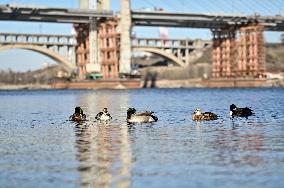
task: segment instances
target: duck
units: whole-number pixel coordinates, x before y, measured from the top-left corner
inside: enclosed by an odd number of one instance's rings
[[[232,117],[236,116],[243,117],[247,117],[253,115],[253,110],[247,107],[243,108],[238,108],[235,104],[231,104],[230,107],[230,116]]]
[[[152,114],[155,112],[150,111],[140,112],[136,112],[136,109],[134,108],[129,108],[127,111],[127,122],[130,123],[146,123],[157,122],[159,118],[154,115]]]
[[[207,120],[207,121],[212,120],[217,120],[218,118],[219,117],[215,114],[211,112],[206,112],[202,113],[200,109],[197,108],[194,112],[192,118],[194,121]]]
[[[108,113],[108,109],[107,108],[103,108],[103,110],[96,115],[95,119],[101,122],[109,122],[112,118],[110,114]]]
[[[75,107],[75,111],[74,114],[69,117],[70,122],[71,121],[78,122],[84,121],[86,120],[86,116],[83,112],[82,108],[80,107]]]

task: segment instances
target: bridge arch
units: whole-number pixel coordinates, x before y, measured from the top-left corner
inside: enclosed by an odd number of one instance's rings
[[[133,47],[132,50],[136,52],[148,52],[163,56],[164,57],[170,60],[171,60],[177,64],[183,67],[186,65],[183,61],[179,59],[175,56],[172,54],[165,51],[164,50],[150,47]]]
[[[77,67],[76,66],[70,63],[59,54],[51,50],[41,46],[24,44],[9,44],[7,45],[0,45],[0,51],[8,50],[13,49],[24,49],[29,50],[40,53],[41,54],[45,55],[49,57],[55,61],[59,63],[59,65],[67,71],[70,72],[75,71],[73,70]]]

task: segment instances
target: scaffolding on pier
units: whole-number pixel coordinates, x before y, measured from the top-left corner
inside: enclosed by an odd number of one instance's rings
[[[120,36],[118,32],[117,31],[117,21],[112,19],[110,19],[100,24],[99,31],[99,39],[100,43],[99,44],[100,48],[101,62],[101,70],[104,78],[118,78],[119,76],[119,50]]]
[[[213,69],[212,74],[213,78],[225,78],[256,77],[260,77],[264,76],[265,70],[265,60],[264,39],[263,35],[264,27],[258,24],[248,24],[250,25],[243,26],[237,29],[236,28],[224,29],[218,29],[212,30],[213,36],[213,53],[212,51]]]

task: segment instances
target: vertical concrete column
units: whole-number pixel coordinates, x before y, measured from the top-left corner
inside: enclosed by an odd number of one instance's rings
[[[178,59],[182,60],[181,53],[181,49],[179,47],[177,50],[177,55]]]
[[[99,57],[99,52],[98,54],[99,49],[98,32],[98,23],[96,19],[93,19],[91,22],[90,26],[89,35],[90,54],[90,64],[94,64],[94,69],[95,67],[96,71],[100,71],[100,65],[98,55]]]
[[[125,74],[130,73],[131,69],[131,40],[130,36],[131,30],[131,17],[130,4],[130,0],[121,0],[120,3],[121,1],[120,7],[121,5],[120,12],[120,21],[119,25],[120,33],[120,41],[121,39],[120,48],[120,55],[119,72]]]
[[[89,0],[80,0],[80,1],[79,5],[80,9],[89,9]]]
[[[100,10],[110,10],[110,0],[97,0],[97,9]],[[96,0],[92,0],[90,1],[94,1]]]
[[[258,42],[257,37],[258,39],[258,34],[256,31],[253,36],[254,43],[253,48],[254,59],[253,64],[253,68],[254,70],[258,70]]]
[[[89,35],[90,55],[90,60],[89,71],[94,72],[100,72],[101,70],[101,63],[100,65],[101,60],[99,52],[100,47],[98,34],[99,26],[99,21],[95,19],[93,19],[90,24]],[[88,0],[88,8],[91,9],[95,9],[95,8],[100,11],[105,10],[110,10],[110,0]]]
[[[185,52],[184,61],[186,65],[189,65],[190,64],[189,57],[189,49],[187,48],[185,48]]]

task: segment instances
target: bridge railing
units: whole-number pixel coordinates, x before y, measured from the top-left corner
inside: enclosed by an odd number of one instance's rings
[[[62,46],[73,47],[77,45],[76,39],[74,35],[58,35],[38,34],[30,34],[12,33],[0,33],[0,44],[4,45],[7,44],[29,44],[45,46]]]
[[[190,49],[203,48],[204,46],[204,44],[209,44],[213,43],[210,41],[200,40],[182,39],[170,39],[152,38],[139,38],[133,37],[132,40],[132,47],[146,47],[163,48],[168,49],[166,48],[175,49]],[[200,46],[200,41],[203,44],[201,45]]]
[[[183,40],[185,39],[170,39],[152,38],[134,38],[133,36],[132,41],[132,46],[135,47],[147,47],[172,48],[187,48],[192,49],[194,46],[194,40],[189,39]]]

